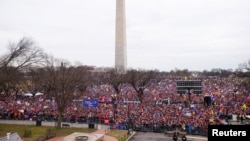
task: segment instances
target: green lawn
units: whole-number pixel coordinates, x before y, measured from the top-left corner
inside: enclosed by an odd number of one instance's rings
[[[5,124],[0,124],[0,137],[2,137],[6,136],[6,133],[18,133],[23,140],[26,141],[36,141],[37,137],[42,136],[43,136],[48,132],[46,131],[50,130],[55,133],[56,133],[56,136],[65,136],[73,133],[76,132],[90,133],[94,131],[96,129],[82,128],[63,128],[59,129],[54,127],[46,126],[25,125],[21,125]],[[112,130],[106,135],[110,135],[120,140],[118,141],[124,141],[127,137],[127,132],[122,130]],[[28,130],[32,131],[31,132],[31,137],[24,137],[24,133]]]

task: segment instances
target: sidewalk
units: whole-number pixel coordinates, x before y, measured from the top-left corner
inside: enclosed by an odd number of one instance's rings
[[[105,135],[105,130],[101,130],[99,129],[91,133],[102,134],[104,134],[104,138],[103,141],[117,141],[119,140],[111,136]]]
[[[105,130],[103,130],[97,129],[99,130],[95,130],[95,131],[91,133],[96,134],[104,134],[104,138],[103,141],[117,141],[119,140],[115,138],[107,135],[105,135]],[[59,141],[64,137],[55,137],[53,138],[46,141]]]

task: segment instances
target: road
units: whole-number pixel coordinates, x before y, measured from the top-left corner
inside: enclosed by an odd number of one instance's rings
[[[144,132],[146,133],[142,132],[138,132],[128,141],[173,141],[172,137],[168,137],[163,134],[164,133],[160,133]],[[207,141],[207,138],[206,137],[192,136],[187,136],[187,141]],[[178,140],[181,141],[180,137]]]

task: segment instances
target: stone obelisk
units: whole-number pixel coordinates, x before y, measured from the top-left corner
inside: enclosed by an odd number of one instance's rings
[[[115,39],[115,69],[120,72],[126,72],[127,66],[127,55],[126,38],[126,27],[125,10],[125,0],[116,0],[116,22]]]

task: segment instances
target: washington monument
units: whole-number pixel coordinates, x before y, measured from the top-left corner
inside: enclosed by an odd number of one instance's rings
[[[116,20],[115,45],[115,69],[120,72],[126,72],[127,66],[127,55],[126,38],[126,28],[125,11],[125,0],[116,0]]]

